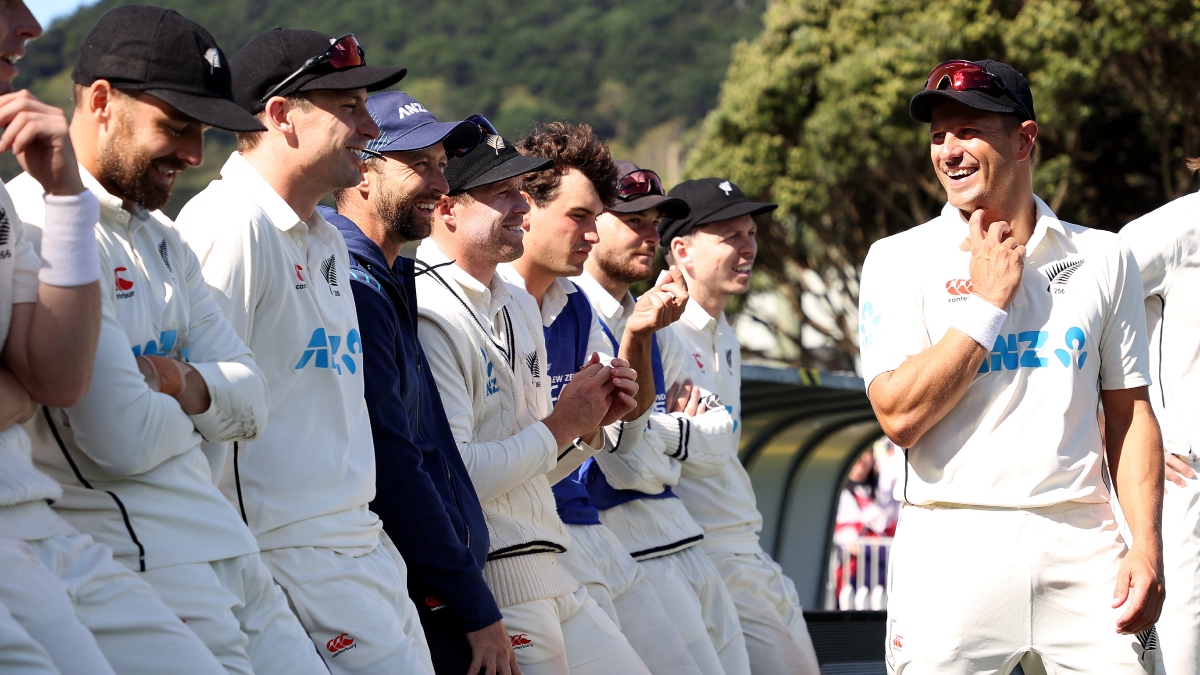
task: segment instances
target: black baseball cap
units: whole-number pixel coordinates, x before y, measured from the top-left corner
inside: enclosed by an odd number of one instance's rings
[[[461,193],[476,187],[493,183],[526,174],[553,168],[555,164],[554,159],[521,155],[511,142],[498,135],[489,134],[473,149],[461,157],[451,157],[448,161],[444,174],[449,186],[448,194],[452,195]]]
[[[950,88],[944,88],[920,91],[911,99],[909,107],[910,117],[917,122],[930,123],[934,104],[941,100],[950,99],[977,110],[1013,115],[1022,120],[1036,120],[1033,100],[1028,81],[1023,74],[1008,64],[992,60],[971,61],[995,78],[991,88],[960,91]]]
[[[627,200],[619,196],[608,210],[617,213],[639,213],[654,208],[658,209],[662,217],[679,218],[684,218],[688,216],[690,209],[687,203],[681,199],[664,195],[645,194],[637,196]],[[618,172],[618,180],[643,169],[632,162],[620,160],[615,162]]]
[[[755,216],[775,210],[778,204],[750,201],[739,188],[729,180],[715,177],[686,181],[669,190],[668,196],[682,200],[690,207],[690,213],[684,218],[661,218],[658,228],[662,247],[667,247],[674,238],[684,235],[696,228],[746,215]]]
[[[199,122],[231,131],[263,131],[264,127],[234,101],[231,71],[224,54],[208,31],[173,10],[145,5],[129,5],[113,9],[102,16],[81,44],[78,60],[72,75],[73,81],[86,87],[103,78],[118,90],[141,91],[160,99]]]
[[[303,66],[308,59],[325,53],[338,38],[316,31],[273,28],[253,39],[236,54],[232,62],[235,100],[247,111],[256,114],[265,108],[263,96]],[[369,92],[388,88],[400,81],[408,73],[406,68],[360,65],[338,69],[326,61],[299,77],[274,95],[286,96],[305,91],[322,90],[344,90],[364,88]]]

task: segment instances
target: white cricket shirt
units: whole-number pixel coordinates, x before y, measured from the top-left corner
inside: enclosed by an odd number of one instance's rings
[[[1068,502],[1105,503],[1110,495],[1102,479],[1102,447],[1098,422],[1099,392],[1150,385],[1142,285],[1133,256],[1114,234],[1062,222],[1036,196],[1037,223],[1027,247],[1023,279],[994,346],[961,400],[906,453],[908,463],[895,486],[896,499],[917,504],[940,503],[1004,507],[1039,507]],[[945,335],[958,307],[970,292],[970,252],[960,249],[969,228],[957,209],[947,205],[933,221],[874,243],[865,261],[860,290],[860,346],[866,387],[878,374],[896,369],[904,360],[931,347]]]
[[[734,454],[718,475],[704,478],[684,477],[675,489],[695,519],[704,529],[706,538],[701,546],[709,550],[736,553],[761,553],[758,536],[762,526],[762,517],[757,509],[754,490],[746,470]],[[736,334],[722,311],[715,319],[695,301],[689,301],[681,318],[670,326],[685,350],[695,363],[692,379],[696,384],[718,396],[734,420],[734,431],[730,440],[733,454],[740,445],[741,423],[741,353]]]
[[[1200,309],[1193,291],[1200,290],[1200,194],[1193,193],[1173,201],[1125,226],[1120,232],[1121,240],[1133,253],[1141,272],[1150,345],[1150,371],[1153,375],[1151,401],[1161,427],[1165,450],[1200,460]]]
[[[254,437],[267,422],[266,384],[247,347],[229,325],[209,292],[196,258],[164,216],[123,208],[121,199],[108,193],[83,167],[79,169],[85,185],[100,202],[100,222],[96,234],[103,275],[101,329],[90,389],[75,407],[50,409],[54,431],[40,413],[26,425],[33,440],[35,464],[63,485],[63,498],[53,505],[59,514],[137,569],[140,555],[145,569],[231,558],[258,552],[258,545],[238,514],[214,484],[208,460],[200,448],[202,440],[221,441]],[[136,355],[157,355],[188,361],[203,377],[213,403],[202,414],[188,416],[173,397],[151,391],[137,367]],[[9,183],[10,192],[29,226],[42,226],[44,213],[41,185],[26,172]]]
[[[246,341],[266,379],[270,407],[268,424],[259,439],[236,444],[219,482],[227,498],[241,508],[262,549],[315,546],[357,554],[374,549],[379,542],[380,520],[367,508],[375,493],[375,458],[362,376],[362,344],[349,276],[348,251],[340,233],[316,212],[304,222],[247,161],[235,151],[222,168],[221,176],[183,207],[176,225],[199,259],[213,295],[236,332]]]

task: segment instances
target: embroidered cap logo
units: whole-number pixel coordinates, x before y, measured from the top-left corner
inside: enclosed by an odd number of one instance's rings
[[[212,47],[206,50],[203,56],[204,60],[210,65],[210,74],[214,73],[216,68],[221,67],[221,63],[219,49]]]
[[[733,187],[730,182],[727,180],[719,184],[718,188],[722,190],[726,196],[732,195]]]

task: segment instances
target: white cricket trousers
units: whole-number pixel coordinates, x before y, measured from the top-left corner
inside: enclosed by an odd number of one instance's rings
[[[1110,608],[1119,564],[1126,550],[1109,504],[1066,504],[1026,510],[947,507],[903,506],[889,562],[886,660],[889,673],[909,675],[1006,675],[1019,661],[1027,675],[1079,673],[1113,675],[1154,675],[1155,639],[1151,630],[1140,636],[1117,634],[1116,621],[1127,607]]]
[[[1163,535],[1166,596],[1161,617],[1157,624],[1160,643],[1158,675],[1200,675],[1200,461],[1193,461],[1189,464],[1198,477],[1187,480],[1187,487],[1181,487],[1167,481],[1163,505]]]
[[[744,634],[739,622],[735,605],[717,570],[705,553],[694,546],[686,549],[640,562],[647,578],[655,590],[692,655],[704,675],[747,675],[751,672]]]
[[[196,675],[221,675],[226,671],[204,645],[162,601],[148,583],[112,558],[111,550],[84,534],[63,534],[32,541],[1,539],[0,547],[0,601],[20,626],[45,649],[56,669],[64,675],[91,675],[109,673],[157,675],[164,673]]]
[[[650,675],[649,671],[616,625],[588,594],[586,587],[581,585],[575,592],[500,608],[501,613],[523,675]]]
[[[627,553],[615,535],[605,525],[582,525],[566,524],[572,543],[567,552],[558,555],[558,559],[568,571],[586,587],[588,594],[622,631],[630,644],[653,675],[701,675],[699,668],[639,564]]]
[[[364,555],[353,556],[325,548],[303,547],[279,549],[264,552],[260,555],[287,597],[291,607],[332,674],[390,675],[394,674],[433,675],[434,671],[427,641],[407,589],[407,567],[385,532],[380,532],[380,544]]]
[[[718,570],[733,600],[744,635],[752,674],[769,675],[775,673],[793,673],[797,675],[820,675],[819,665],[793,582],[784,575],[779,565],[764,552],[753,554],[728,553],[702,543],[703,548]]]
[[[208,563],[184,564],[149,570],[141,575],[156,591],[166,604],[204,643],[231,675],[320,675],[329,673],[305,631],[288,606],[286,598],[257,553]]]

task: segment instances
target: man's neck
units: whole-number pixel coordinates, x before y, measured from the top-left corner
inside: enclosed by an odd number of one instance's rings
[[[543,302],[544,297],[549,288],[558,279],[557,275],[547,272],[545,268],[534,263],[529,257],[524,256],[511,263],[514,269],[520,274],[524,281],[526,290],[536,301],[540,309]]]
[[[246,153],[243,157],[289,206],[301,220],[310,221],[321,199],[327,193],[315,190],[305,182],[306,171],[304,167],[296,167],[284,156],[265,148]]]
[[[709,292],[709,289],[689,278],[688,281],[689,302],[695,302],[709,314],[714,319],[719,318],[730,297],[730,294],[716,293]]]
[[[456,263],[454,264],[484,285],[489,287],[495,275],[496,262],[488,263],[473,260],[462,253],[455,244],[454,236],[447,232],[435,226],[430,238],[435,243],[446,258]]]
[[[629,283],[614,278],[606,273],[595,265],[585,265],[586,271],[597,283],[615,299],[619,301],[623,300],[628,292],[629,288]]]
[[[389,268],[393,267],[396,259],[407,241],[391,235],[390,230],[384,222],[368,208],[364,204],[354,204],[344,210],[339,209],[339,213],[356,224],[363,233],[380,248]]]
[[[985,209],[984,220],[984,234],[987,234],[987,226],[995,222],[1007,222],[1012,229],[1011,235],[1020,245],[1027,245],[1035,231],[1037,220],[1036,204],[1032,192],[1014,201],[1014,205],[987,206],[979,207]],[[962,217],[969,221],[972,213],[960,210]]]

